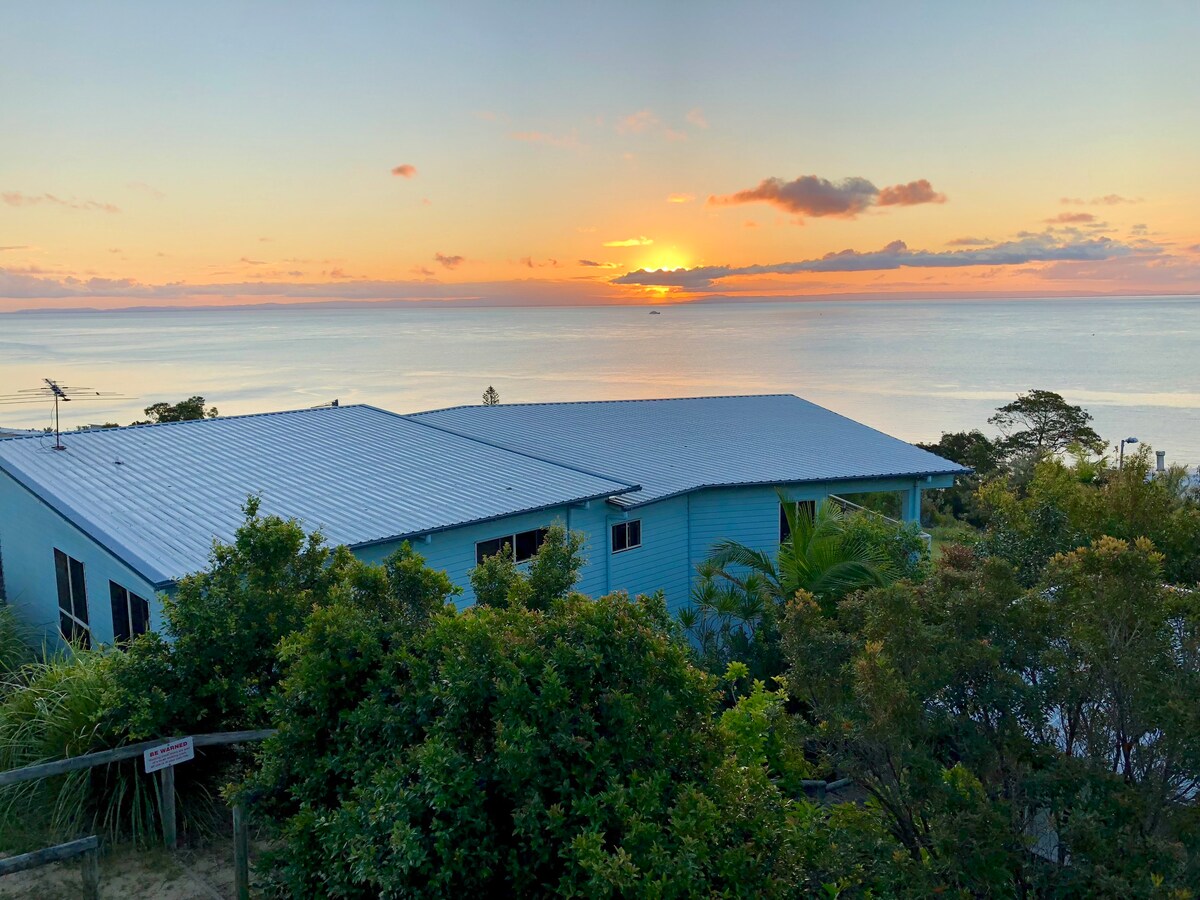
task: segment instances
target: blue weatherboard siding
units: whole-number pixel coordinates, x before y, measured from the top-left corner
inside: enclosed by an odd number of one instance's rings
[[[904,517],[916,518],[922,489],[950,486],[963,468],[795,397],[770,396],[461,408],[407,417],[360,405],[66,435],[67,451],[51,451],[42,436],[0,441],[0,550],[9,601],[24,620],[55,636],[58,606],[53,551],[56,547],[84,564],[94,641],[112,641],[109,580],[150,600],[152,627],[163,624],[156,589],[170,590],[180,576],[206,567],[212,540],[231,541],[248,493],[262,497],[262,511],[296,519],[367,561],[379,562],[408,538],[426,561],[464,589],[460,604],[473,603],[468,576],[475,563],[475,543],[559,523],[586,537],[579,591],[595,596],[620,589],[632,595],[663,590],[672,610],[687,604],[695,569],[719,540],[732,539],[770,553],[778,546],[778,484],[792,500],[884,490],[904,492]],[[640,521],[642,545],[612,554],[610,540],[614,523]]]
[[[58,598],[53,550],[57,548],[83,563],[93,641],[111,644],[113,636],[109,580],[150,601],[152,628],[161,628],[161,605],[151,584],[28,491],[0,471],[0,551],[3,555],[3,570],[9,603],[25,623],[52,637],[58,633]]]
[[[612,509],[607,517],[604,541],[611,542],[611,525],[639,519],[641,527],[641,546],[615,553],[605,543],[609,590],[625,590],[632,595],[664,590],[670,605],[677,606],[686,599],[691,575],[688,553],[688,496],[674,498],[627,511]]]

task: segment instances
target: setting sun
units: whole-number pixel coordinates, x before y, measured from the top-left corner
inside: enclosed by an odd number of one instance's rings
[[[656,250],[653,255],[649,255],[635,264],[634,268],[640,268],[649,272],[666,271],[672,271],[689,268],[692,264],[685,254],[673,247],[666,250]]]

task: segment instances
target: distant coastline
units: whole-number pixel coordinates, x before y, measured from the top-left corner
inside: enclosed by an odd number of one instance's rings
[[[1050,295],[1033,292],[1000,292],[965,294],[923,294],[912,292],[882,292],[878,293],[847,293],[777,296],[710,295],[691,299],[674,299],[667,297],[651,297],[635,302],[613,301],[583,302],[538,302],[518,303],[480,298],[381,299],[377,300],[352,299],[268,301],[249,303],[169,305],[137,305],[106,307],[84,306],[58,307],[27,307],[0,311],[0,315],[41,314],[186,313],[211,311],[349,309],[513,309],[635,308],[692,306],[844,302],[951,303],[1026,301],[1037,302],[1070,301],[1140,301],[1200,299],[1200,294],[1190,293],[1127,294],[1121,293],[1069,293]]]

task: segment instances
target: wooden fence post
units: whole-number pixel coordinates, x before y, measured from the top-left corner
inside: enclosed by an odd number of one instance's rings
[[[239,801],[233,808],[234,875],[235,897],[239,900],[249,900],[249,851],[248,826],[245,805]]]
[[[174,766],[167,766],[161,770],[160,788],[161,792],[161,803],[160,807],[162,819],[164,842],[167,849],[174,851],[177,847],[175,789]]]
[[[81,864],[82,891],[84,900],[100,900],[100,881],[98,855],[98,850],[94,847],[82,855]]]

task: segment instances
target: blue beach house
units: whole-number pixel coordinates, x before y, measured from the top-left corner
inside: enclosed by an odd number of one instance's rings
[[[230,541],[241,520],[246,496],[260,496],[262,511],[296,519],[367,561],[380,561],[405,540],[464,589],[462,603],[471,603],[468,574],[481,558],[507,548],[519,562],[531,557],[551,523],[584,533],[586,562],[578,588],[587,594],[664,591],[672,608],[686,604],[695,568],[716,541],[729,538],[769,551],[780,542],[780,489],[791,503],[877,490],[903,492],[905,519],[917,519],[922,489],[949,487],[962,467],[793,395],[473,406],[401,415],[363,404],[64,434],[65,450],[54,450],[52,438],[41,435],[0,440],[0,597],[45,633],[105,644],[161,625],[160,593],[171,591],[181,576],[205,568],[213,540]]]

